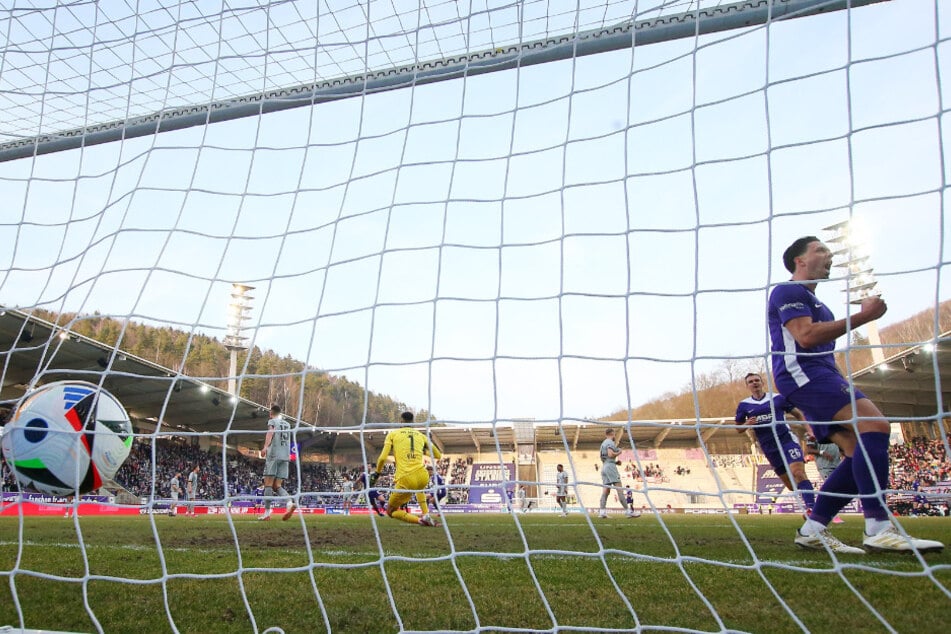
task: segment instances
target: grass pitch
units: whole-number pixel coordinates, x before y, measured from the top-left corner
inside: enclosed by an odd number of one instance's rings
[[[636,519],[529,514],[525,515],[447,515],[435,530],[368,516],[299,516],[290,521],[258,522],[253,516],[145,517],[80,517],[77,524],[71,519],[42,517],[0,518],[0,624],[26,628],[89,632],[261,632],[274,627],[287,632],[369,632],[522,629],[530,631],[585,627],[623,630],[673,628],[701,631],[800,632],[924,632],[945,631],[951,619],[951,549],[923,556],[870,554],[832,559],[828,554],[797,549],[792,541],[799,517],[651,515]],[[949,541],[951,518],[906,519],[904,525],[915,536]],[[855,516],[833,530],[846,543],[860,544],[863,521]]]

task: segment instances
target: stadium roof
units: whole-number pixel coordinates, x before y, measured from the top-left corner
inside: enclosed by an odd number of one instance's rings
[[[179,376],[172,370],[64,329],[59,326],[17,310],[1,309],[0,314],[0,358],[2,377],[0,399],[13,406],[29,387],[61,380],[82,380],[101,385],[119,398],[133,419],[156,424],[163,420],[162,429],[170,432],[205,431],[219,432],[229,429],[240,433],[265,430],[267,417],[263,406],[243,399],[233,399],[226,391],[197,379]]]
[[[863,392],[890,418],[928,418],[932,419],[951,408],[951,331],[941,334],[935,343],[917,345],[861,370],[854,374],[854,383]]]
[[[243,399],[234,399],[223,389],[198,378],[178,375],[175,371],[85,337],[18,310],[0,308],[0,399],[13,406],[29,386],[60,380],[81,380],[100,384],[119,398],[135,421],[159,427],[162,432],[185,434],[228,434],[247,444],[262,444],[267,419],[266,406]],[[950,384],[951,343],[943,335],[932,351],[922,345],[888,358],[883,364],[887,372],[874,366],[856,374],[856,382],[890,417],[933,417],[937,409],[935,370],[942,386]],[[634,421],[629,427],[623,422],[610,423],[576,420],[531,422],[538,449],[595,449],[604,438],[604,430],[610,426],[627,429],[640,448],[658,447],[663,443],[695,444],[724,431],[727,440],[738,440],[733,428],[722,430],[721,425],[733,425],[732,418],[659,421]],[[516,451],[516,424],[504,421],[495,425],[446,422],[431,423],[429,430],[437,446],[452,453],[508,453]],[[358,450],[362,436],[369,455],[380,451],[386,430],[393,425],[375,422],[362,429],[314,427],[305,423],[298,427],[298,438],[303,451],[348,452]]]

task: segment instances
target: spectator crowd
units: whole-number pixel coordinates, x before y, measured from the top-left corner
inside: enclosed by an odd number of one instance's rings
[[[951,465],[942,439],[928,439],[919,437],[903,444],[890,445],[889,451],[891,459],[890,476],[890,488],[899,492],[889,497],[889,506],[896,514],[918,516],[948,516],[951,497]]]
[[[659,464],[653,463],[649,463],[645,465],[643,471],[639,468],[635,462],[631,460],[625,467],[625,471],[633,480],[644,479],[649,479],[666,481],[664,477],[664,470]]]
[[[198,499],[222,502],[226,497],[257,496],[262,495],[262,477],[263,461],[237,453],[230,453],[223,462],[221,450],[204,451],[185,439],[164,439],[153,442],[147,438],[139,438],[133,445],[128,458],[116,474],[115,482],[137,497],[162,499],[171,497],[170,482],[176,473],[181,474],[181,482],[198,465]],[[300,490],[303,495],[303,502],[308,505],[341,504],[344,497],[360,493],[363,468],[359,466],[338,466],[306,461],[299,464],[299,472],[296,462],[292,464],[285,488],[292,492]],[[448,457],[437,462],[439,472],[450,486],[449,503],[465,503],[468,499],[468,468],[473,459],[458,458],[452,463]],[[3,491],[16,491],[18,487],[13,474],[4,461],[0,458],[0,481]],[[377,483],[380,488],[392,487],[393,483],[393,465],[388,463]]]

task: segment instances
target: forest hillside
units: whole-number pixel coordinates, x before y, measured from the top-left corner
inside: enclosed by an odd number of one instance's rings
[[[750,395],[742,380],[748,372],[757,372],[765,374],[766,368],[764,361],[746,361],[726,360],[713,371],[698,375],[693,383],[685,385],[679,390],[666,393],[630,411],[631,420],[688,419],[699,418],[733,417],[738,402]],[[880,336],[887,358],[923,342],[932,341],[935,336],[935,309],[927,309],[905,320],[881,329]],[[857,332],[853,336],[847,359],[843,353],[836,354],[840,369],[850,368],[853,373],[872,364],[871,349],[861,347],[868,344],[868,340]],[[951,299],[940,304],[938,310],[938,333],[951,331]],[[627,421],[629,414],[627,410],[619,410],[602,419],[606,421]],[[696,405],[693,399],[696,390]]]
[[[239,375],[247,363],[240,385],[240,396],[263,405],[279,404],[291,415],[320,426],[352,426],[361,424],[366,400],[366,421],[371,422],[397,421],[402,410],[411,409],[404,403],[387,395],[368,393],[356,382],[307,366],[302,361],[254,346],[251,350],[239,352],[237,365]],[[156,327],[132,321],[124,321],[98,315],[59,314],[37,309],[34,316],[68,327],[73,332],[121,349],[143,359],[204,380],[223,389],[228,381],[230,353],[221,340],[169,327]],[[299,411],[300,391],[303,385],[305,392],[303,411]],[[429,417],[427,412],[413,408],[421,421]]]

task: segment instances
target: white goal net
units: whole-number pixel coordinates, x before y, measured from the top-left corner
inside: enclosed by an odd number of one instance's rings
[[[868,249],[818,290],[838,318],[848,314],[850,293],[875,288],[890,304],[877,329],[853,330],[839,340],[842,366],[891,418],[896,442],[891,500],[909,512],[945,514],[951,488],[941,352],[947,330],[945,94],[950,3],[945,0],[461,0],[342,0],[102,2],[5,2],[0,12],[0,349],[3,417],[35,386],[66,378],[102,384],[127,407],[136,432],[130,461],[99,494],[80,501],[30,497],[4,465],[0,526],[0,629],[199,631],[755,631],[820,631],[835,623],[890,631],[929,630],[951,617],[948,554],[858,559],[795,551],[800,499],[783,488],[733,421],[744,373],[769,368],[768,293],[787,278],[781,252],[799,236],[818,235],[834,242],[842,222],[862,223]],[[374,514],[360,490],[362,473],[375,467],[386,432],[404,409],[412,410],[438,451],[449,491],[437,528],[425,529]],[[293,423],[295,453],[287,490],[302,512],[283,522],[258,523],[267,408],[277,403]],[[611,424],[618,430],[622,481],[641,517],[627,521],[613,492],[602,522],[600,443]],[[171,502],[170,477],[201,466],[197,518]],[[921,518],[924,533],[947,536],[951,518]],[[861,540],[860,514],[836,532],[846,541]],[[556,464],[570,474],[563,518]]]

